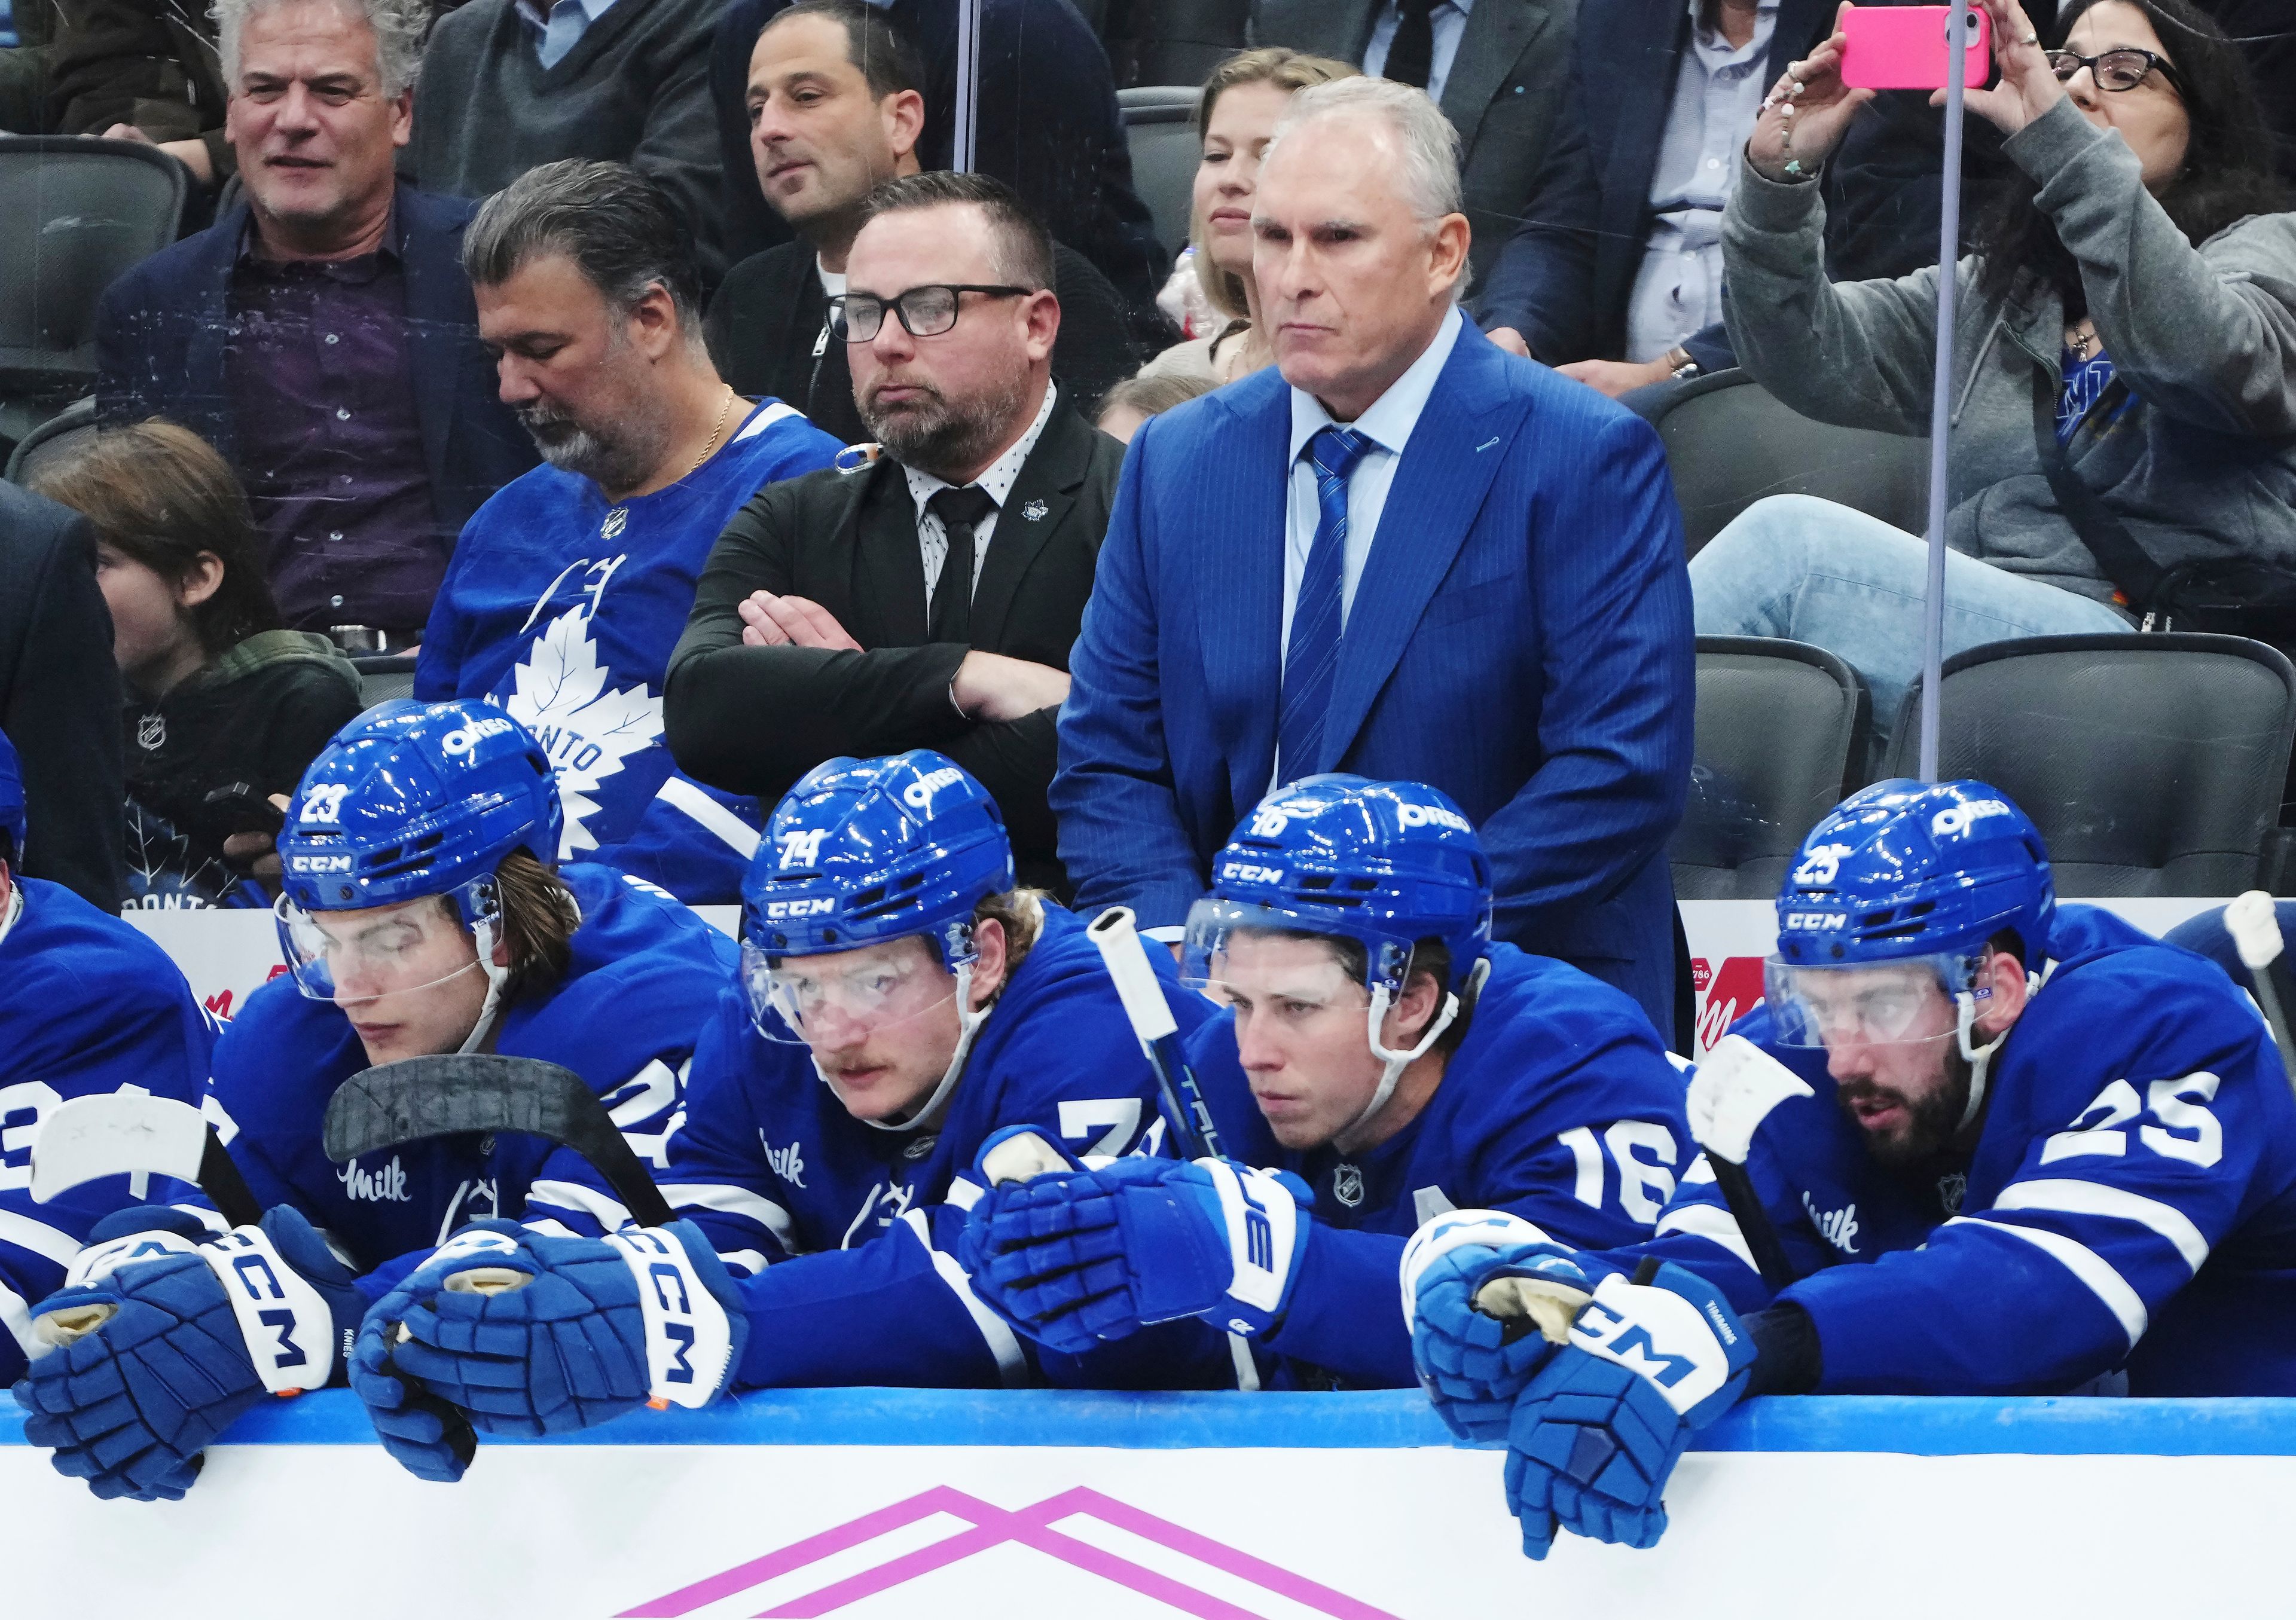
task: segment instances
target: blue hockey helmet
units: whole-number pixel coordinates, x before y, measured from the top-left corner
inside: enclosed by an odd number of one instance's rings
[[[4,732],[0,732],[0,836],[6,839],[5,847],[0,847],[0,859],[13,864],[20,862],[27,834],[26,804],[19,758],[13,747]]]
[[[2030,819],[1998,790],[1972,780],[1929,784],[1897,779],[1874,784],[1844,800],[1805,836],[1777,899],[1778,942],[1765,986],[1777,1037],[1783,1043],[1816,1046],[1846,1013],[1812,1005],[1800,975],[1812,971],[1926,962],[1948,996],[1962,1002],[1962,1039],[1966,1048],[1972,1003],[1988,994],[1980,979],[1989,939],[2013,930],[2028,968],[2038,969],[2047,957],[2055,898],[2046,846]],[[1915,1025],[1915,1002],[1885,996],[1862,999],[1857,1010],[1860,1038],[1881,1041],[1937,1038],[1946,1032]]]
[[[306,994],[331,1000],[335,991],[324,933],[309,919],[323,912],[387,906],[429,896],[447,896],[465,928],[491,931],[497,906],[493,880],[503,858],[518,849],[554,868],[563,815],[551,765],[538,742],[520,723],[490,704],[459,699],[430,704],[401,700],[376,706],[345,726],[303,773],[277,841],[284,887],[277,913],[288,961]]]

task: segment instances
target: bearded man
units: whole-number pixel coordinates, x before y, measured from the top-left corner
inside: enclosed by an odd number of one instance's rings
[[[698,263],[684,217],[661,184],[621,163],[571,160],[536,168],[488,201],[465,232],[463,261],[477,302],[479,333],[496,360],[501,397],[532,438],[545,463],[505,486],[475,513],[463,532],[422,639],[414,691],[424,701],[475,697],[499,704],[538,738],[554,769],[564,814],[557,860],[610,863],[694,904],[735,900],[764,816],[753,799],[709,790],[677,773],[663,740],[663,677],[705,558],[729,520],[764,485],[829,466],[840,446],[782,401],[743,399],[718,377],[701,337]]]
[[[824,759],[934,748],[972,773],[995,797],[1011,836],[1020,881],[1066,896],[1046,796],[1055,761],[1055,720],[1124,452],[1078,415],[1052,378],[1050,362],[1061,323],[1049,234],[1007,186],[985,176],[931,171],[890,180],[871,193],[848,258],[844,292],[831,299],[831,340],[845,343],[857,411],[879,444],[848,452],[840,467],[764,490],[732,521],[703,570],[690,623],[671,660],[665,709],[669,745],[680,767],[701,782],[773,801]]]

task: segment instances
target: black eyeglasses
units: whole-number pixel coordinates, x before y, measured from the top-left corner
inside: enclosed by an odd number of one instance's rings
[[[2084,56],[2066,49],[2046,53],[2051,69],[2059,82],[2068,81],[2085,66],[2100,89],[2110,92],[2125,92],[2136,88],[2156,68],[2171,87],[2181,93],[2183,87],[2170,61],[2150,51],[2131,47],[2111,50],[2094,56]]]
[[[897,312],[902,327],[912,336],[921,338],[944,334],[955,325],[963,293],[972,292],[999,299],[1027,296],[1030,290],[1011,285],[931,284],[911,288],[890,300],[865,294],[842,294],[828,299],[832,331],[847,343],[868,343],[880,333],[888,307]]]

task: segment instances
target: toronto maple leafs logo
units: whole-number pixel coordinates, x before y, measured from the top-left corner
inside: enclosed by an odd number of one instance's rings
[[[642,681],[626,689],[614,686],[589,632],[589,610],[579,603],[554,618],[530,645],[526,660],[513,669],[514,688],[502,701],[506,711],[533,732],[554,766],[565,816],[558,855],[562,861],[600,846],[587,822],[600,809],[594,795],[603,781],[622,771],[627,757],[656,744],[663,732],[662,703]]]

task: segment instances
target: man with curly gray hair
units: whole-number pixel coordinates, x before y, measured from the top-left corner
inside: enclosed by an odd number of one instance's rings
[[[238,470],[266,538],[270,583],[291,627],[342,631],[359,646],[414,641],[423,626],[459,529],[488,495],[535,463],[532,446],[499,399],[461,261],[462,235],[474,206],[399,184],[394,164],[410,137],[423,0],[220,0],[215,12],[227,91],[225,126],[245,193],[214,225],[144,262],[108,290],[98,321],[99,411],[110,421],[166,414],[213,442]]]

